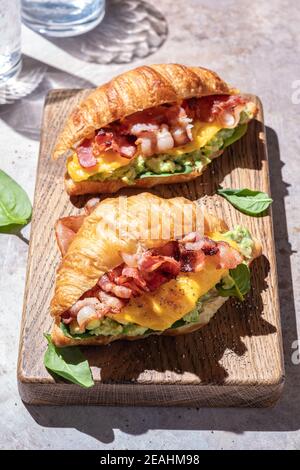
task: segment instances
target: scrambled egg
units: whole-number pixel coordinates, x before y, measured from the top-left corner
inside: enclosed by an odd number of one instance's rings
[[[195,273],[181,273],[174,279],[162,285],[155,291],[151,293],[146,293],[141,296],[131,299],[127,305],[117,314],[109,315],[116,321],[123,324],[130,323],[134,323],[147,328],[161,331],[167,329],[175,322],[180,319],[186,314],[195,308],[197,300],[215,286],[222,278],[228,274],[228,269],[216,269],[215,265],[208,264],[205,270]],[[227,239],[220,233],[212,233],[207,235],[216,241],[225,240],[234,248],[238,249],[238,245],[233,241]]]
[[[91,176],[98,173],[103,172],[110,173],[124,165],[128,165],[129,161],[128,158],[121,157],[119,154],[113,151],[108,151],[95,158],[97,159],[97,164],[90,168],[84,168],[80,165],[76,151],[68,160],[67,167],[68,173],[71,177],[73,181],[78,182],[86,180]]]

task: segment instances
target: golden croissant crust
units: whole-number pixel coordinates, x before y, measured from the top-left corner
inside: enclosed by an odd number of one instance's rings
[[[136,112],[168,102],[175,102],[179,100],[216,94],[228,94],[232,91],[227,84],[215,73],[207,69],[199,67],[192,67],[176,64],[159,64],[161,65],[142,66],[124,73],[114,78],[109,82],[95,89],[71,114],[58,138],[53,154],[54,160],[62,155],[83,139],[92,135],[95,130],[105,126],[116,120],[121,119]]]
[[[168,199],[164,199],[149,193],[143,193],[129,197],[109,198],[99,203],[90,215],[86,216],[83,223],[69,246],[57,272],[54,296],[51,303],[51,315],[59,316],[76,302],[82,294],[92,288],[103,274],[122,263],[121,253],[135,253],[139,244],[146,248],[151,248],[161,245],[174,238],[179,238],[192,231],[201,229],[205,232],[225,232],[228,228],[224,221],[209,214],[195,202],[179,197]],[[150,228],[150,210],[152,223]],[[197,224],[201,221],[201,228]],[[152,229],[151,238],[148,237]]]

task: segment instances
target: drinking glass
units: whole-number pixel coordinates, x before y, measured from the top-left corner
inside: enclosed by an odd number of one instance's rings
[[[17,75],[21,67],[21,25],[20,4],[20,0],[0,0],[0,86],[4,84],[9,79]]]
[[[103,18],[105,11],[105,0],[22,0],[22,18],[24,23],[33,30],[45,35],[57,37],[64,37],[75,36],[89,31],[99,24]]]

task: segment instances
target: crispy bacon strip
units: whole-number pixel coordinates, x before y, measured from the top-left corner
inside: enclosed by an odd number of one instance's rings
[[[178,275],[180,271],[180,262],[171,257],[160,255],[153,255],[150,251],[146,251],[140,258],[138,263],[138,267],[141,272],[149,273],[159,270],[165,274],[169,274],[174,277]]]
[[[199,98],[193,98],[184,101],[183,106],[186,111],[187,115],[194,120],[199,120],[203,122],[212,122],[216,120],[218,116],[225,112],[225,111],[233,113],[235,107],[246,104],[247,100],[243,97],[239,95],[212,95]]]
[[[69,246],[82,224],[84,220],[85,216],[83,214],[78,216],[71,216],[62,218],[58,220],[55,226],[55,233],[58,246],[60,250],[62,256],[64,256]]]
[[[100,200],[99,198],[92,198],[88,200],[84,207],[85,214],[76,216],[70,216],[62,218],[57,221],[55,225],[55,233],[58,246],[62,256],[66,254],[67,250],[75,235],[78,231],[83,223],[85,216],[90,214],[93,211]]]
[[[134,268],[125,266],[122,271],[122,275],[123,275],[125,279],[124,284],[131,283],[132,283],[132,280],[136,286],[137,287],[144,290],[147,290],[147,284],[141,273],[137,267]]]
[[[166,112],[168,108],[165,106],[159,106],[147,109],[137,112],[127,117],[121,121],[121,125],[120,130],[123,134],[130,134],[132,131],[135,125],[154,125],[156,128],[162,124],[167,122],[167,117]]]
[[[77,153],[80,165],[85,168],[91,168],[97,164],[96,157],[102,153],[111,150],[125,158],[132,159],[135,155],[139,145],[143,156],[150,156],[157,153],[165,153],[174,147],[184,145],[193,140],[192,132],[193,120],[199,120],[205,122],[216,122],[223,127],[233,128],[237,125],[241,111],[247,102],[245,98],[239,95],[212,95],[199,98],[192,98],[184,101],[180,104],[167,104],[137,112],[119,121],[114,122],[107,127],[99,129],[92,139],[85,139],[77,149]]]
[[[98,297],[101,302],[108,307],[109,312],[112,313],[116,313],[120,312],[122,308],[127,304],[124,300],[125,299],[120,299],[117,297],[113,295],[111,295],[101,290],[100,290],[98,294]]]
[[[63,323],[68,324],[72,321],[76,319],[81,328],[86,326],[87,323],[93,318],[97,318],[99,319],[105,316],[111,310],[106,305],[101,302],[95,297],[86,297],[76,302],[62,317]]]
[[[171,241],[158,248],[144,251],[140,254],[130,255],[123,254],[124,262],[127,258],[131,266],[128,266],[125,262],[103,275],[95,286],[81,297],[62,317],[64,323],[68,323],[77,315],[80,319],[82,324],[87,321],[86,317],[89,313],[93,317],[100,318],[108,313],[115,313],[120,311],[132,297],[138,296],[145,292],[153,291],[163,284],[176,277],[180,272],[196,272],[204,269],[207,262],[213,263],[217,269],[225,268],[231,270],[243,261],[241,254],[226,242],[222,241],[217,242],[207,237],[201,237],[198,233],[194,232],[189,234],[179,241]]]
[[[90,168],[94,167],[97,163],[97,161],[93,153],[92,142],[90,139],[84,139],[80,146],[76,150],[79,162],[82,167],[86,168]]]
[[[163,284],[167,282],[174,277],[168,273],[164,273],[160,271],[154,271],[152,272],[144,273],[144,278],[146,279],[147,285],[148,290],[151,292],[155,291],[157,289]]]
[[[129,135],[122,135],[117,125],[113,128],[106,129],[100,129],[97,134],[94,141],[93,147],[93,151],[96,156],[106,151],[111,150],[118,152],[121,156],[129,159],[133,157],[136,151],[135,138]]]
[[[218,265],[217,267],[221,268],[232,269],[236,268],[238,265],[242,263],[243,259],[241,255],[238,251],[234,249],[228,244],[225,242],[221,241],[219,242],[218,243],[218,248],[219,250],[217,255],[218,261]]]
[[[180,251],[182,263],[181,270],[187,272],[196,272],[202,270],[207,262],[212,262],[216,265],[216,269],[224,268],[229,269],[234,269],[237,265],[242,263],[243,259],[240,253],[226,242],[222,241],[217,242],[206,237],[201,237],[195,232],[183,238],[180,243]]]
[[[100,278],[100,279],[98,283],[99,287],[105,292],[114,294],[117,297],[124,299],[129,299],[132,295],[132,291],[128,287],[121,285],[119,285],[109,279],[109,275],[105,274]]]
[[[86,214],[87,215],[91,214],[97,205],[100,201],[100,198],[98,197],[94,197],[90,199],[89,199],[85,205],[84,208],[84,210]]]

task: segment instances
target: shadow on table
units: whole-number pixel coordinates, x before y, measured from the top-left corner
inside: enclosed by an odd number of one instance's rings
[[[106,12],[104,18],[100,24],[90,32],[75,37],[65,38],[46,38],[60,48],[72,55],[84,61],[102,64],[113,64],[129,63],[136,59],[142,59],[154,53],[165,42],[168,32],[167,22],[163,15],[153,6],[144,1],[138,0],[109,0],[106,5]]]
[[[282,398],[274,408],[247,409],[210,409],[176,408],[138,408],[90,407],[75,406],[71,407],[44,407],[25,405],[36,422],[43,426],[75,428],[105,443],[113,442],[114,438],[114,429],[120,429],[124,432],[134,435],[141,435],[151,429],[184,430],[224,430],[240,434],[247,431],[290,431],[299,429],[300,423],[299,392],[300,386],[300,366],[291,364],[292,343],[297,339],[295,312],[291,272],[290,257],[293,252],[289,244],[284,201],[288,186],[282,179],[281,169],[283,164],[280,158],[278,141],[275,132],[267,127],[267,134],[270,163],[271,190],[274,201],[273,206],[274,227],[276,244],[277,264],[279,276],[279,291],[282,321],[286,374],[286,382]]]
[[[6,96],[0,96],[0,101],[9,103],[0,106],[0,119],[17,132],[30,139],[39,140],[40,136],[40,128],[42,120],[42,115],[45,98],[49,90],[56,88],[90,88],[95,86],[90,82],[51,66],[23,54],[22,71],[11,87],[5,90]]]

